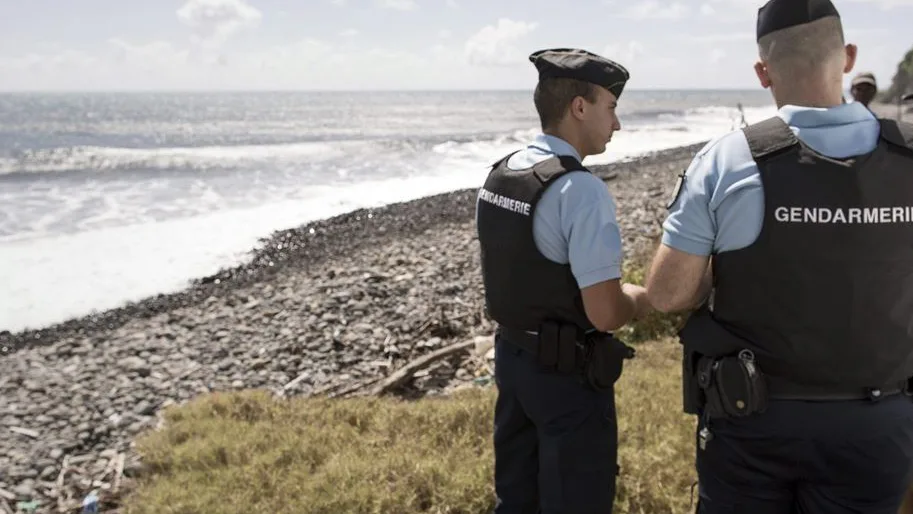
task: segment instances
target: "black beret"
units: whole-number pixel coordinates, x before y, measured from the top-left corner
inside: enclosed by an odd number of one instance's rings
[[[533,53],[529,56],[529,60],[534,64],[539,73],[539,80],[550,78],[572,78],[602,86],[619,98],[630,76],[628,70],[616,62],[582,49],[558,48],[541,50]]]
[[[830,16],[839,17],[839,13],[830,0],[771,0],[759,9],[757,20],[757,40],[773,32],[791,27],[808,23]]]

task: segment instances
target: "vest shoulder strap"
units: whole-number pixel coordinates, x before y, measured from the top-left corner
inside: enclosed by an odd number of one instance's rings
[[[570,156],[562,156],[553,157],[545,160],[535,165],[533,172],[536,177],[543,183],[548,183],[566,173],[572,171],[585,171],[589,172],[578,159]]]
[[[757,162],[770,157],[799,144],[799,140],[786,123],[778,115],[767,119],[742,129],[748,142],[752,157]]]
[[[520,151],[518,150],[505,155],[501,158],[490,165],[490,168],[493,170],[497,168],[503,164],[506,164],[509,159],[514,155]]]
[[[879,118],[881,138],[890,143],[907,149],[913,152],[913,124],[912,124],[891,119]]]

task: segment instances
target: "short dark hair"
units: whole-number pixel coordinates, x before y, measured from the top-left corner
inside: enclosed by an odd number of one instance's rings
[[[769,62],[778,70],[780,75],[793,80],[819,72],[833,62],[833,58],[839,55],[844,46],[845,42],[841,19],[836,16],[830,16],[812,22],[783,29],[764,36],[758,41],[760,58]]]
[[[590,103],[595,103],[598,94],[596,85],[581,80],[566,78],[546,78],[539,81],[534,93],[534,103],[540,118],[542,130],[552,128],[559,123],[576,97],[580,96]]]

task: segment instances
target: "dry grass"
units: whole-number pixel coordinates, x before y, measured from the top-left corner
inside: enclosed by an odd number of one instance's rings
[[[493,507],[491,431],[494,389],[468,390],[447,399],[426,399],[410,402],[387,398],[277,400],[262,392],[212,394],[168,411],[166,427],[137,441],[149,471],[126,501],[125,512],[135,514],[364,513],[490,513]],[[638,358],[630,362],[618,386],[619,402],[620,464],[622,468],[617,505],[620,513],[688,513],[691,485],[694,480],[692,419],[681,413],[679,346],[669,339],[639,345]]]
[[[451,397],[406,401],[393,398],[362,398],[348,399],[296,398],[280,401],[261,391],[206,395],[167,412],[165,429],[147,434],[136,443],[148,470],[125,501],[124,512],[131,514],[247,514],[251,513],[290,514],[384,513],[487,514],[494,508],[493,486],[492,421],[496,390],[489,388],[466,390]],[[695,474],[693,468],[693,419],[681,412],[681,375],[679,346],[671,337],[683,321],[681,316],[654,315],[619,333],[627,341],[638,345],[637,359],[628,362],[618,385],[619,459],[621,470],[615,512],[644,514],[689,513]],[[625,270],[625,281],[643,284],[643,271],[634,265]]]

